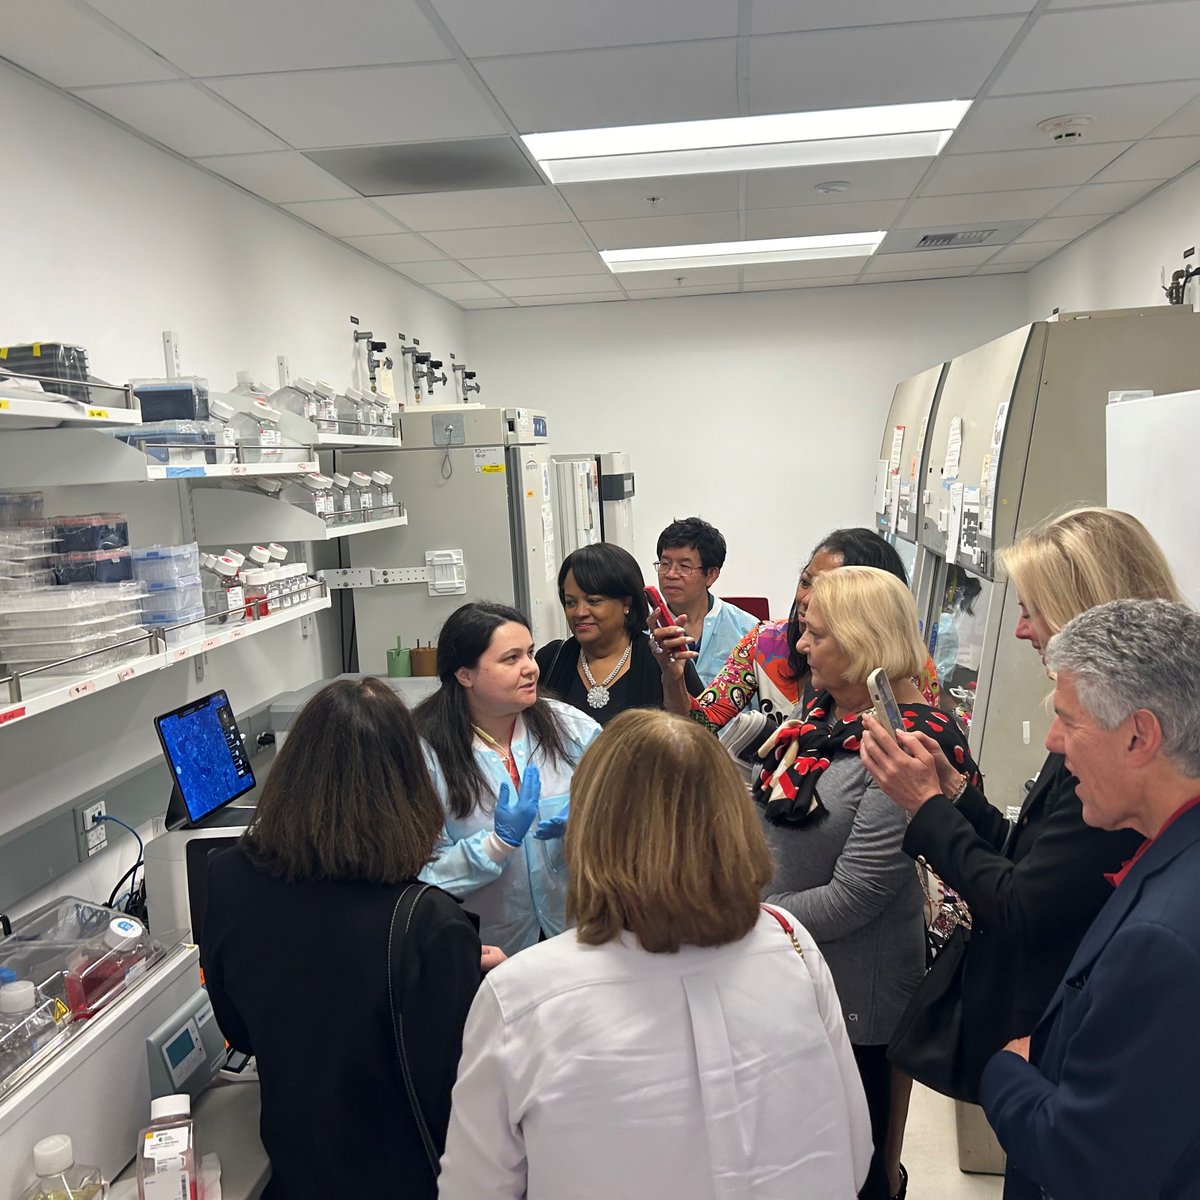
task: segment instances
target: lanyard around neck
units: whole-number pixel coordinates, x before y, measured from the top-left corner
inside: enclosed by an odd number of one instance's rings
[[[472,725],[475,734],[498,754],[504,764],[508,774],[515,786],[520,787],[521,780],[511,750],[507,751],[487,732],[476,725]]]

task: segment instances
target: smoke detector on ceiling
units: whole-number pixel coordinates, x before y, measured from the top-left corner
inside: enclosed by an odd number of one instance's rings
[[[1084,131],[1094,123],[1095,119],[1091,114],[1072,114],[1048,118],[1038,123],[1037,128],[1047,135],[1055,144],[1066,144],[1083,140]]]

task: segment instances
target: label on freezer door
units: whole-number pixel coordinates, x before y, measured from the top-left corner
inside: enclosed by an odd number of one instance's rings
[[[472,450],[475,473],[505,473],[504,450],[500,447],[485,447]]]

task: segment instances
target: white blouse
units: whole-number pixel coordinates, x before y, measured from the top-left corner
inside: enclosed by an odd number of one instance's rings
[[[794,1200],[799,1196],[852,1200],[866,1176],[872,1149],[867,1107],[831,976],[810,935],[787,913],[805,953],[802,960],[777,922],[766,912],[742,941],[717,948],[684,947],[678,954],[648,954],[629,933],[600,948],[580,945],[571,931],[525,950],[487,975],[468,1017],[440,1182],[439,1200],[672,1200]]]

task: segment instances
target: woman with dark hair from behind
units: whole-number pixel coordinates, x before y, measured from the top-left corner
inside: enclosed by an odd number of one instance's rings
[[[628,708],[663,708],[663,678],[650,653],[652,646],[646,632],[649,609],[640,568],[632,555],[618,545],[601,543],[576,549],[563,560],[558,575],[559,596],[572,637],[548,643],[537,652],[543,689],[603,724]],[[694,667],[688,663],[680,687],[697,694],[702,686]]]
[[[507,605],[480,602],[464,604],[446,619],[438,638],[437,671],[442,686],[416,709],[416,720],[430,752],[429,767],[444,809],[445,827],[433,860],[421,876],[461,899],[480,917],[483,940],[511,954],[565,929],[566,873],[561,851],[574,766],[600,730],[596,722],[566,704],[538,697],[539,672],[527,617]]]
[[[465,1017],[481,979],[481,946],[473,922],[456,901],[434,887],[422,891],[403,935],[391,929],[402,898],[432,855],[442,827],[442,810],[429,776],[411,714],[384,682],[367,678],[334,682],[317,693],[302,709],[264,784],[252,824],[236,846],[212,856],[201,942],[206,982],[218,1025],[233,1047],[258,1058],[261,1092],[261,1139],[272,1164],[266,1200],[323,1200],[328,1196],[400,1194],[434,1200],[438,1185],[399,1062],[395,1020],[402,1029],[415,1101],[437,1152],[444,1142]],[[354,1145],[369,1147],[369,1152],[346,1153]]]

